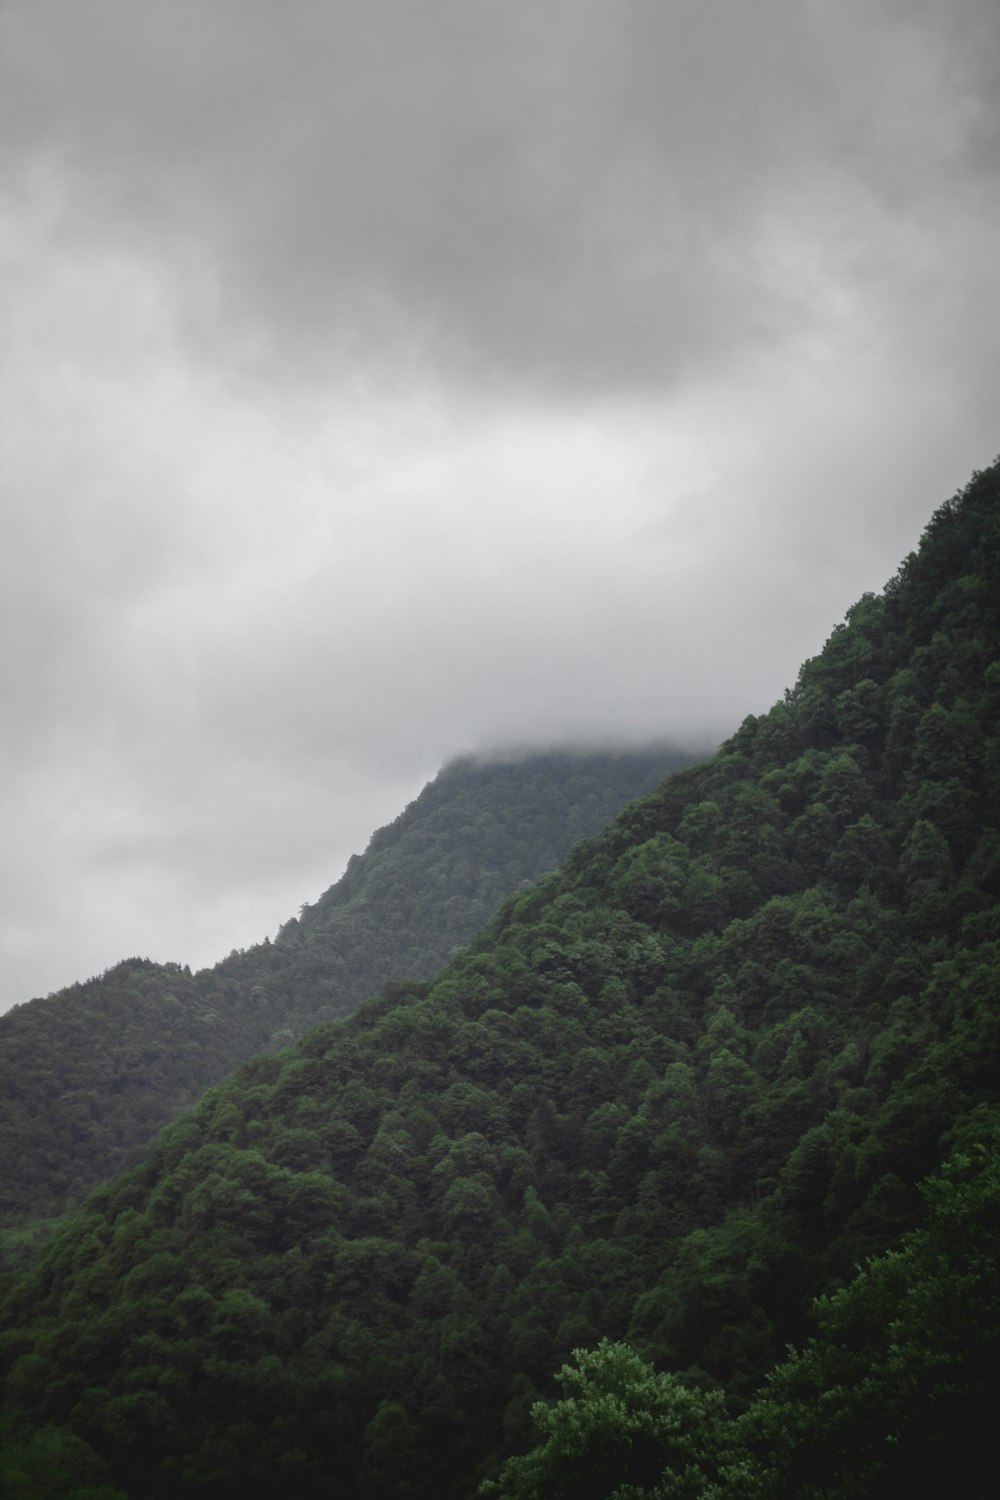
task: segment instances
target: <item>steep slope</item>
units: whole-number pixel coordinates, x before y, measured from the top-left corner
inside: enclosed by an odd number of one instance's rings
[[[99,977],[0,1016],[0,1214],[7,1227],[59,1212],[139,1155],[157,1130],[253,1053],[289,1043],[317,1021],[344,1015],[390,980],[429,977],[493,915],[504,896],[554,867],[580,837],[599,831],[621,807],[691,757],[663,746],[615,752],[548,752],[489,762],[466,759],[449,765],[394,822],[374,835],[364,856],[354,856],[345,875],[298,918],[287,923],[274,944],[265,942],[196,974],[180,966],[130,958]]]
[[[556,868],[575,843],[602,830],[623,807],[696,757],[662,745],[614,752],[553,751],[488,762],[466,759],[449,764],[400,818],[374,835],[364,856],[352,858],[343,877],[279,933],[280,968],[260,976],[270,1014],[282,1014],[289,1041],[318,1020],[345,1013],[392,978],[428,979],[495,914],[504,898]]]
[[[710,763],[675,774],[536,887],[517,896],[431,986],[397,987],[279,1054],[257,1057],[160,1137],[142,1165],[100,1191],[7,1293],[3,1311],[7,1401],[15,1421],[66,1428],[60,1441],[86,1444],[132,1497],[321,1496],[463,1497],[531,1438],[528,1409],[575,1347],[605,1344],[573,1431],[597,1414],[598,1458],[539,1492],[505,1471],[506,1493],[635,1497],[634,1482],[671,1496],[940,1495],[943,1471],[966,1500],[994,1492],[997,1459],[969,1461],[969,1427],[940,1420],[956,1390],[980,1414],[997,1361],[996,1279],[984,1270],[997,1199],[980,1187],[1000,1077],[1000,466],[936,512],[921,545],[881,596],[862,599],[779,705],[745,724]],[[925,1221],[918,1185],[953,1148],[960,1154],[944,1177],[974,1199],[953,1201],[907,1249],[926,1295],[907,1306],[898,1275],[871,1270],[839,1326],[836,1302],[801,1364],[760,1385],[787,1345],[816,1331],[810,1304]],[[893,1422],[851,1475],[851,1429],[865,1426],[864,1394],[830,1386],[868,1363],[885,1383],[870,1405]],[[629,1433],[625,1476],[604,1460],[636,1387],[656,1420]],[[712,1438],[745,1407],[745,1426],[713,1456]],[[786,1417],[792,1431],[773,1465],[767,1451]],[[935,1434],[934,1463],[920,1467],[919,1434]],[[909,1400],[906,1423],[890,1409],[900,1382]],[[670,1373],[649,1383],[642,1360]]]

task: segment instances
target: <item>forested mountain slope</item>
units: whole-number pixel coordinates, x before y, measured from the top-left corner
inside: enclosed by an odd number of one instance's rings
[[[534,888],[516,896],[432,984],[393,988],[342,1022],[318,1026],[287,1052],[257,1057],[159,1137],[143,1163],[98,1192],[5,1294],[2,1345],[13,1464],[36,1485],[48,1473],[88,1467],[138,1497],[462,1497],[490,1478],[509,1498],[766,1497],[987,1497],[1000,1482],[988,1417],[996,1400],[1000,917],[1000,469],[995,465],[935,513],[921,544],[880,596],[861,599],[779,705],[744,724],[711,762],[675,774]],[[536,1448],[502,1467],[533,1440],[529,1410],[576,1348],[563,1402],[539,1409]]]
[[[553,868],[579,838],[599,831],[625,804],[692,757],[662,746],[614,752],[546,752],[490,762],[467,759],[449,764],[393,823],[375,833],[364,856],[353,857],[344,876],[277,936],[194,975],[185,967],[131,958],[93,979],[0,1016],[0,1218],[8,1226],[58,1212],[140,1155],[154,1133],[255,1052],[286,1045],[317,1021],[342,1016],[391,980],[429,977],[494,914],[504,896]]]

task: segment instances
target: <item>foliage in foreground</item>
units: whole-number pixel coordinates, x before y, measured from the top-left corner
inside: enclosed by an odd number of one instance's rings
[[[692,1386],[670,1372],[658,1374],[626,1345],[603,1340],[595,1351],[577,1350],[557,1378],[565,1394],[558,1401],[535,1404],[532,1414],[540,1439],[528,1454],[508,1460],[497,1482],[484,1482],[480,1494],[498,1500],[800,1500],[854,1500],[861,1495],[991,1496],[1000,1473],[991,1433],[1000,1376],[1000,1112],[979,1111],[967,1126],[968,1141],[924,1187],[931,1211],[927,1227],[906,1234],[900,1248],[870,1261],[845,1288],[818,1303],[819,1334],[773,1370],[741,1416],[729,1417],[721,1391]]]

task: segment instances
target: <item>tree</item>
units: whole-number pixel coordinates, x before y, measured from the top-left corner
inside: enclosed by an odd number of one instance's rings
[[[984,1107],[971,1115],[960,1133],[969,1138],[923,1189],[931,1213],[926,1227],[906,1235],[901,1248],[869,1261],[850,1284],[816,1304],[821,1334],[773,1371],[737,1426],[738,1437],[758,1469],[757,1480],[747,1491],[734,1482],[726,1493],[772,1500],[856,1500],[860,1496],[907,1496],[911,1500],[935,1500],[943,1494],[973,1500],[996,1492],[1000,1469],[993,1432],[1000,1333],[1000,1259],[997,1230],[1000,1219],[1000,1115]]]
[[[501,1500],[640,1500],[709,1500],[722,1494],[715,1481],[729,1451],[722,1394],[691,1389],[671,1373],[658,1374],[627,1345],[603,1339],[595,1351],[575,1350],[574,1363],[565,1365],[556,1377],[566,1394],[552,1403],[537,1402],[531,1411],[541,1439],[531,1453],[507,1461],[497,1481],[485,1482],[480,1493]]]

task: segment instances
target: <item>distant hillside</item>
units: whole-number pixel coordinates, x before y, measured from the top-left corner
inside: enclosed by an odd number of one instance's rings
[[[548,752],[492,762],[463,759],[448,766],[393,823],[374,834],[365,855],[353,857],[344,876],[277,936],[197,974],[178,965],[129,958],[95,979],[16,1008],[0,1017],[0,1216],[7,1227],[58,1213],[138,1156],[158,1129],[253,1053],[288,1044],[315,1022],[344,1015],[389,981],[429,977],[492,916],[506,895],[553,869],[579,838],[598,832],[625,804],[692,757],[661,746],[620,752]]]
[[[779,704],[744,723],[710,762],[675,773],[534,887],[517,894],[432,983],[392,987],[341,1022],[318,1025],[285,1053],[257,1056],[160,1136],[141,1165],[99,1190],[7,1291],[0,1312],[10,1454],[39,1492],[61,1470],[119,1486],[133,1500],[467,1500],[478,1491],[511,1500],[977,1500],[1000,1492],[994,1425],[1000,1340],[1000,465],[935,512],[920,545],[881,595],[861,599]]]

